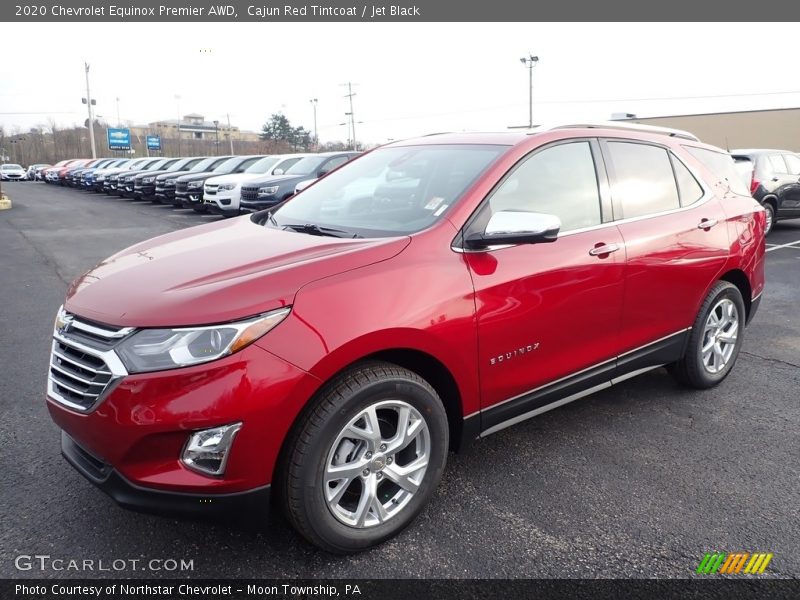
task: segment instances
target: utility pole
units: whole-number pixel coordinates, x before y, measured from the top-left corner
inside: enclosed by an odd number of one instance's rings
[[[311,105],[312,103],[313,111],[314,135],[314,143],[315,147],[318,147],[318,142],[317,119],[317,107],[318,99],[314,98],[310,100]]]
[[[235,155],[234,150],[232,132],[229,113],[227,113],[226,116],[227,117],[228,135],[230,146],[230,154]]]
[[[95,141],[94,130],[94,123],[92,106],[95,102],[91,99],[89,81],[89,75],[90,65],[85,62],[85,67],[86,87],[87,95],[85,100],[87,105],[89,122],[88,120],[92,155],[93,160],[97,158]]]
[[[121,128],[121,123],[119,105],[120,98],[116,97],[117,120],[117,126]]]
[[[532,100],[533,88],[532,75],[533,67],[537,64],[539,60],[538,56],[535,56],[529,53],[529,57],[522,57],[519,59],[521,63],[527,67],[529,71],[529,128],[533,128],[533,120],[532,116],[533,112],[532,107]]]
[[[219,147],[219,123],[218,119],[213,121],[215,128],[215,156],[219,156],[220,152]]]
[[[355,128],[355,120],[353,106],[353,98],[356,94],[352,90],[352,86],[357,84],[353,84],[349,82],[345,84],[340,84],[343,86],[347,86],[348,90],[348,94],[343,97],[349,98],[350,113],[345,113],[350,116],[351,130],[352,149],[356,150],[357,146]]]

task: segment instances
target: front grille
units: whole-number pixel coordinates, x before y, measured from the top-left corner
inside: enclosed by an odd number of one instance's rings
[[[256,201],[258,198],[258,187],[244,187],[244,185],[241,189],[241,199],[248,201]]]
[[[215,195],[217,193],[218,187],[219,186],[213,185],[206,185],[205,188],[205,194],[211,195]]]
[[[119,341],[134,330],[130,328],[112,329],[81,320],[62,312],[59,319],[68,325],[54,332],[48,378],[48,390],[51,397],[57,401],[71,408],[85,412],[93,408],[100,400],[113,383],[127,374],[119,359],[112,349]]]
[[[188,183],[186,182],[177,182],[176,185],[176,192],[186,192],[188,189]]]

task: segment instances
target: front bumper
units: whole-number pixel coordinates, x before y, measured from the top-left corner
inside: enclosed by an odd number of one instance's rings
[[[69,447],[65,454],[72,465],[124,505],[130,495],[169,493],[206,497],[259,491],[270,484],[283,441],[299,411],[318,386],[319,380],[255,345],[251,345],[238,353],[210,363],[172,370],[126,376],[89,412],[76,411],[48,396],[47,405],[52,419],[84,453]],[[180,458],[190,433],[233,422],[243,422],[231,448],[224,475],[219,477],[200,474],[184,465]]]
[[[90,453],[78,444],[66,433],[62,431],[62,455],[78,472],[112,498],[120,505],[126,508],[151,512],[172,512],[203,514],[226,513],[233,514],[237,511],[247,510],[252,511],[265,510],[269,503],[270,485],[243,492],[214,495],[172,492],[150,489],[133,484],[112,467]]]
[[[203,189],[202,188],[192,189],[185,191],[176,192],[176,199],[178,205],[185,207],[194,207],[202,204]]]

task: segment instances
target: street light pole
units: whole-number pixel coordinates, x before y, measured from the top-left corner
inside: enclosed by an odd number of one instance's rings
[[[219,138],[218,134],[219,130],[219,122],[218,120],[214,120],[213,122],[215,126],[215,155],[219,156]]]
[[[85,68],[86,88],[87,94],[86,99],[89,121],[88,123],[90,136],[92,155],[93,160],[97,158],[95,141],[94,130],[94,121],[92,111],[92,106],[93,102],[90,95],[89,76],[90,65],[85,62]]]
[[[233,155],[235,154],[234,151],[233,139],[229,113],[227,113],[226,116],[227,118],[228,134],[230,146],[230,154]]]
[[[310,100],[311,105],[312,103],[313,111],[314,135],[314,144],[316,148],[318,146],[318,142],[317,119],[317,107],[318,99],[314,98]]]
[[[533,113],[532,104],[533,86],[532,75],[533,67],[537,64],[539,60],[538,56],[531,55],[530,53],[528,57],[522,57],[519,59],[521,63],[527,67],[529,71],[529,128],[533,128],[533,119],[532,117]]]

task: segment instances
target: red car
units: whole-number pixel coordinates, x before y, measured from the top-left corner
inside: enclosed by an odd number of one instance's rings
[[[175,232],[133,246],[105,260],[72,284],[56,320],[48,387],[48,408],[62,432],[63,454],[72,465],[126,507],[211,511],[242,503],[264,508],[270,491],[297,530],[312,543],[331,552],[354,552],[384,541],[410,523],[429,500],[442,475],[448,450],[661,365],[687,386],[706,389],[720,383],[732,369],[764,288],[764,212],[745,189],[728,154],[683,132],[641,127],[580,125],[529,133],[435,135],[383,146],[334,171],[273,210]]]

